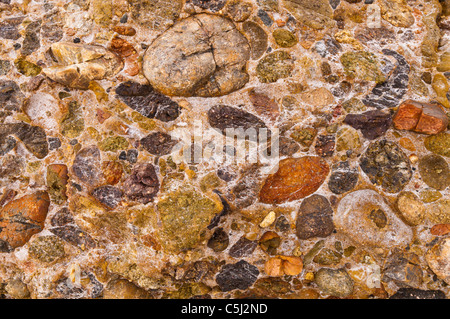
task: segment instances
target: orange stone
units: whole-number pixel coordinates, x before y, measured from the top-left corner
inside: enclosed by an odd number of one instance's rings
[[[111,185],[113,185],[117,184],[120,180],[122,176],[123,172],[123,168],[121,163],[116,161],[104,161],[106,162],[102,162],[102,168],[103,174],[105,177],[107,183]]]
[[[330,171],[329,167],[325,160],[319,157],[309,156],[298,158],[290,158],[280,161],[278,171],[268,177],[263,185],[259,195],[260,202],[270,204],[278,204],[290,201],[301,199],[314,193],[322,185]]]
[[[438,224],[434,226],[433,226],[430,231],[432,235],[437,236],[443,236],[448,234],[449,232],[450,234],[450,224]]]
[[[423,103],[410,100],[407,100],[400,105],[393,119],[394,128],[401,130],[409,130],[420,133],[429,134],[437,134],[446,130],[448,123],[448,119],[442,107],[437,104]]]
[[[128,26],[115,26],[113,29],[114,32],[116,32],[121,35],[128,36],[133,36],[136,34],[136,30],[132,27]]]
[[[39,191],[33,194],[24,196],[18,199],[11,201],[0,210],[0,252],[11,252],[16,248],[25,245],[33,235],[42,231],[50,203],[50,199],[48,193],[44,191]]]
[[[122,57],[127,57],[132,55],[136,53],[136,52],[133,46],[127,41],[126,40],[116,36],[111,41],[110,47],[111,51],[115,52],[116,53]]]

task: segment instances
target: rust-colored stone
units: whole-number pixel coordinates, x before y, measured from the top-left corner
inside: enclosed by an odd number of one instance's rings
[[[115,26],[113,29],[113,31],[121,35],[128,36],[133,36],[136,34],[136,30],[132,27],[128,26]]]
[[[443,236],[448,234],[449,232],[450,234],[450,224],[437,224],[432,227],[430,231],[432,235],[437,236]]]
[[[11,201],[0,210],[0,252],[12,252],[15,248],[23,246],[31,237],[33,235],[42,231],[50,203],[50,199],[48,193],[44,191],[39,191],[33,194],[24,196],[18,199]]]
[[[103,174],[105,177],[107,183],[111,185],[113,185],[117,184],[120,180],[122,176],[123,172],[123,168],[121,163],[116,161],[104,161],[106,162],[102,162],[102,168]]]
[[[126,57],[130,56],[136,52],[133,46],[127,41],[126,40],[116,36],[111,40],[110,49],[112,51],[116,53],[122,57]]]
[[[278,171],[267,178],[260,192],[259,196],[262,203],[277,204],[300,199],[308,196],[314,193],[322,184],[325,180],[330,170],[328,164],[324,160],[319,157],[309,156],[298,158],[290,158],[280,161]]]
[[[437,104],[423,103],[410,100],[407,100],[400,105],[396,114],[393,119],[394,127],[400,130],[409,130],[426,134],[437,134],[446,130],[448,123],[448,119],[443,109]]]

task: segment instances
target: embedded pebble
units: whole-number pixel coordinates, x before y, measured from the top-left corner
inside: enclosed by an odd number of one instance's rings
[[[0,299],[369,299],[442,299],[450,297],[448,238],[450,227],[449,117],[450,103],[450,2],[446,0],[126,0],[22,1],[0,0]]]
[[[360,190],[350,193],[342,198],[334,215],[333,219],[336,229],[344,233],[356,242],[364,245],[381,247],[382,248],[389,248],[395,246],[400,246],[404,247],[410,243],[412,239],[412,230],[400,220],[389,205],[385,201],[383,197],[376,192],[371,190]]]

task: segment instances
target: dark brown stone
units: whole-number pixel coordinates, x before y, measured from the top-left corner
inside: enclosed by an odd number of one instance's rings
[[[318,195],[313,195],[305,199],[302,203],[299,210],[296,222],[296,233],[299,238],[304,240],[315,237],[327,237],[333,232],[334,228],[332,214],[333,216],[333,211],[329,202],[324,196]]]

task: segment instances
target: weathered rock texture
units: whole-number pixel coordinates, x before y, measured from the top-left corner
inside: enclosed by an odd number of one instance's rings
[[[214,15],[200,14],[181,21],[154,41],[145,53],[143,65],[144,74],[152,86],[162,93],[171,96],[219,96],[228,94],[243,87],[249,80],[245,68],[250,56],[250,49],[247,39],[239,32],[231,21]]]

